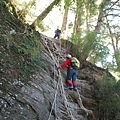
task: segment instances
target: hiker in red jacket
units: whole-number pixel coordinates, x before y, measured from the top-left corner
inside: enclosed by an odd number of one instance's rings
[[[68,68],[67,73],[66,82],[68,83],[69,87],[69,89],[72,89],[77,90],[76,75],[77,77],[77,70],[72,68],[71,65],[71,61],[72,57],[69,53],[66,57],[66,61],[56,69],[59,70],[61,68],[62,68],[66,66]]]

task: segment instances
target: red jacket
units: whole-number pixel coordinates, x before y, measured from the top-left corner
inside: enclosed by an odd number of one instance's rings
[[[71,62],[70,59],[66,58],[66,60],[61,66],[62,68],[66,66],[67,67],[69,68],[71,66]]]

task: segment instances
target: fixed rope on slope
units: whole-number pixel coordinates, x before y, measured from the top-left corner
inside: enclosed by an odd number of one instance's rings
[[[61,78],[60,81],[61,79],[62,92],[64,94],[62,94],[65,100],[65,102],[64,100],[65,106],[69,115],[70,115],[71,120],[74,120],[74,118],[71,111],[70,110],[69,108],[68,110],[68,105],[67,98],[66,98],[64,89],[62,81],[62,78],[59,70],[59,77]],[[58,66],[57,62],[56,62],[52,53],[47,44],[47,43],[46,41],[46,46],[54,62],[56,66]],[[54,102],[54,101],[53,100],[53,102]]]
[[[58,81],[56,90],[54,99],[52,105],[51,110],[49,115],[48,120],[50,120],[53,108],[54,108],[54,105],[57,106],[55,105],[56,101],[57,94],[59,83],[59,81]],[[55,111],[55,113],[56,113],[56,112]]]
[[[87,116],[89,114],[93,115],[93,114],[92,110],[89,110],[84,107],[82,103],[82,100],[78,91],[77,89],[78,99],[77,100],[80,107],[82,109],[86,112]],[[64,89],[62,81],[62,78],[60,72],[59,73],[59,77],[61,78],[61,82],[62,90],[61,91],[64,98],[66,102],[65,103],[66,108],[68,108],[68,104],[67,99],[65,95]],[[52,53],[47,44],[47,43],[46,41],[44,45],[48,47],[47,48],[51,56],[54,61],[55,65],[58,66],[57,62],[56,62]],[[72,119],[74,119],[70,110],[67,109],[67,110],[70,115]],[[45,38],[45,40],[46,40],[46,39]],[[52,42],[52,41],[51,40],[51,42]],[[54,45],[54,47],[55,47],[55,46]],[[57,48],[56,47],[56,49],[57,49]]]
[[[62,91],[61,89],[62,93],[62,94],[65,100],[64,103],[68,113],[71,119],[72,120],[74,120],[74,118],[70,109],[69,108],[68,102],[66,97],[65,94],[64,85],[63,87],[62,79],[60,71],[59,72],[60,79],[61,83],[61,85]]]

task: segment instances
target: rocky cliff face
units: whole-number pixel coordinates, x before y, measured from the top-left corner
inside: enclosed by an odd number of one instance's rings
[[[0,120],[99,120],[98,112],[97,103],[94,98],[94,96],[96,81],[100,79],[105,70],[94,65],[86,61],[81,61],[81,67],[78,71],[77,84],[78,82],[78,91],[69,90],[66,85],[65,79],[66,75],[66,68],[64,68],[59,71],[56,70],[56,67],[64,61],[64,56],[68,53],[68,49],[66,50],[67,43],[60,47],[58,40],[54,40],[35,31],[31,32],[30,30],[25,28],[23,24],[13,16],[11,15],[7,9],[1,6],[0,15],[0,36],[1,36],[0,40],[1,44],[0,49],[0,74],[1,78],[0,83]],[[28,40],[32,47],[32,40],[31,36],[34,34],[39,42],[40,41],[41,50],[40,51],[41,57],[39,60],[40,64],[35,63],[31,62],[31,58],[28,52],[24,50],[24,44],[30,44],[28,43],[23,43]],[[22,43],[22,48],[18,45]]]

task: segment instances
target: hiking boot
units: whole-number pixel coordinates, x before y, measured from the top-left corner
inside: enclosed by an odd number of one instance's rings
[[[73,90],[76,91],[77,91],[77,86],[74,86]]]
[[[77,91],[77,88],[73,88],[74,91]]]
[[[69,86],[69,89],[72,90],[73,88],[73,86]]]

